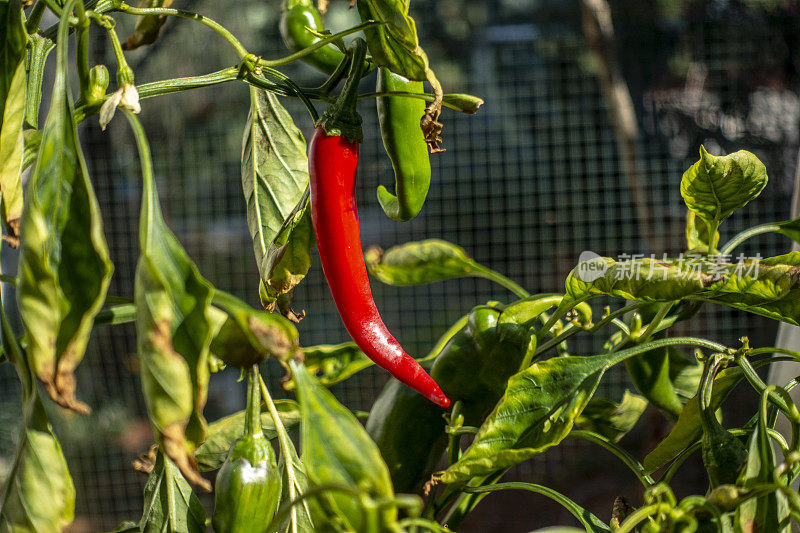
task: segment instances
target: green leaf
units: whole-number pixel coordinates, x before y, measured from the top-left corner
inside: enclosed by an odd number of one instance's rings
[[[364,31],[369,51],[377,66],[386,68],[411,80],[425,81],[429,66],[428,58],[420,46],[414,20],[408,13],[410,2],[406,0],[358,0],[357,6],[362,22],[373,20],[384,24],[366,28]]]
[[[352,413],[339,403],[331,393],[316,382],[301,363],[290,360],[290,367],[296,384],[301,416],[302,459],[311,487],[330,484],[345,485],[376,499],[392,499],[394,494],[388,470],[376,445]],[[326,491],[316,499],[326,512],[334,514],[352,529],[356,531],[365,530],[364,515],[359,499],[352,495],[338,491]],[[380,513],[384,522],[391,523],[396,519],[397,509],[392,505]]]
[[[279,462],[279,467],[282,473],[283,481],[283,488],[279,508],[291,501],[290,496],[293,492],[296,497],[306,492],[309,486],[308,478],[305,471],[305,467],[298,456],[291,440],[287,439],[287,454],[282,453]],[[277,531],[281,533],[302,533],[315,531],[308,500],[292,507],[288,516]],[[292,475],[290,479],[287,463],[291,463]],[[288,490],[290,482],[293,487],[293,491]]]
[[[206,399],[209,376],[209,348],[213,332],[209,310],[213,289],[201,275],[163,219],[154,182],[150,152],[143,128],[134,115],[124,111],[136,135],[143,178],[143,189],[139,233],[141,253],[136,270],[134,297],[137,310],[136,317],[137,344],[145,403],[161,449],[177,464],[184,477],[210,491],[210,483],[201,476],[190,453],[206,438],[206,422],[202,414]]]
[[[677,421],[666,438],[659,443],[645,458],[643,464],[646,474],[652,473],[674,459],[683,451],[698,440],[703,434],[700,409],[699,396],[695,395],[684,406]],[[744,376],[739,367],[733,367],[722,370],[714,380],[709,409],[716,410]]]
[[[32,128],[39,128],[38,122],[39,110],[41,103],[42,86],[46,61],[49,54],[56,45],[53,41],[43,36],[36,34],[30,36],[31,42],[31,46],[27,63],[27,74],[28,82],[26,102],[25,119],[26,124]]]
[[[262,284],[265,289],[268,301],[274,301],[278,296],[291,290],[307,274],[311,261],[310,255],[314,242],[310,219],[308,196],[308,165],[305,139],[274,94],[252,87],[250,112],[244,133],[241,165],[243,190],[247,208],[247,219]]]
[[[75,490],[61,447],[51,428],[39,394],[34,390],[26,405],[25,420],[13,467],[7,478],[0,509],[0,532],[56,533],[61,531],[72,522],[74,516]]]
[[[625,356],[621,353],[588,357],[563,356],[536,363],[510,378],[505,394],[480,428],[472,444],[457,462],[444,471],[436,474],[435,478],[444,483],[462,483],[474,477],[505,469],[538,455],[561,442],[569,433],[575,420],[587,405],[606,370]]]
[[[264,361],[268,356],[283,360],[296,354],[300,348],[297,329],[290,321],[278,314],[255,310],[237,298],[222,291],[215,290],[212,302],[216,306],[211,309],[212,321],[219,324],[211,345],[212,352],[226,363],[241,368],[247,368]]]
[[[195,451],[195,457],[198,463],[198,467],[201,472],[213,471],[221,467],[232,445],[241,438],[244,432],[245,418],[245,410],[229,415],[209,424],[207,438]],[[275,402],[282,422],[287,429],[292,429],[299,424],[300,419],[298,403],[290,400],[280,400]],[[266,438],[271,439],[275,438],[277,434],[273,420],[269,413],[262,409],[261,419],[262,429]]]
[[[686,217],[686,223],[685,232],[688,250],[706,254],[711,254],[716,253],[716,249],[712,247],[708,232],[708,226],[705,222],[697,223],[697,217],[693,210],[687,210]],[[720,238],[718,230],[714,237],[714,243],[718,243]]]
[[[735,520],[737,531],[788,533],[792,531],[789,516],[789,506],[783,492],[777,491],[760,497],[748,499],[740,504],[735,511]],[[766,424],[759,422],[750,440],[748,454],[742,471],[739,475],[736,484],[741,487],[750,488],[755,485],[776,482],[774,474],[776,466],[775,456],[771,440],[766,430]]]
[[[139,530],[143,533],[189,533],[200,532],[205,533],[207,529],[205,524],[206,518],[205,509],[186,481],[169,458],[159,451],[156,460],[155,465],[144,489],[144,508],[143,515],[139,524]]]
[[[30,332],[27,356],[32,370],[45,384],[51,398],[63,406],[85,414],[90,408],[75,398],[75,370],[83,357],[95,317],[103,303],[113,269],[103,233],[101,215],[79,143],[67,79],[67,23],[62,19],[57,57],[57,67],[50,108],[44,127],[38,157],[27,186],[23,216],[19,274],[19,311],[26,330]]]
[[[320,345],[303,348],[305,367],[316,379],[321,386],[328,387],[345,380],[360,371],[374,364],[352,341],[335,345]],[[296,388],[292,379],[283,385],[290,390]]]
[[[795,282],[797,269],[800,265],[800,252],[792,252],[784,255],[761,259],[755,258],[732,262],[713,262],[699,255],[665,259],[646,258],[617,262],[610,258],[595,259],[594,272],[602,274],[596,279],[586,281],[584,263],[580,263],[569,275],[565,283],[568,296],[580,301],[602,295],[647,302],[666,302],[687,299],[713,302],[800,326],[800,286]]]
[[[41,145],[42,137],[42,130],[32,130],[28,129],[23,131],[23,137],[24,147],[22,165],[23,170],[27,169],[32,164],[33,164],[37,156]]]
[[[582,428],[600,434],[613,441],[617,442],[633,428],[647,407],[648,403],[646,399],[626,390],[620,403],[604,398],[592,398],[583,411],[575,420],[576,424]]]
[[[462,248],[447,241],[436,239],[410,242],[395,246],[385,251],[375,247],[369,248],[364,255],[369,273],[384,283],[391,285],[404,286],[428,283],[466,276],[486,277],[490,270],[471,259]]]
[[[719,223],[730,216],[735,210],[744,206],[757,197],[766,185],[768,179],[765,166],[754,154],[743,150],[724,156],[712,156],[701,145],[700,152],[700,160],[687,170],[681,179],[681,194],[688,208],[715,230]]]
[[[16,244],[19,233],[19,220],[22,214],[23,204],[21,177],[23,153],[23,126],[27,86],[26,81],[25,60],[27,37],[20,0],[11,0],[0,5],[0,56],[3,60],[0,69],[0,192],[2,192],[2,217],[12,243]]]

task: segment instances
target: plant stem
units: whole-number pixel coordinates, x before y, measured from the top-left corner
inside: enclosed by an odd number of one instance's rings
[[[247,404],[245,420],[245,435],[257,437],[263,436],[261,421],[261,397],[259,385],[260,375],[258,365],[254,364],[248,370],[247,397]]]
[[[235,36],[228,30],[215,21],[205,16],[189,11],[178,9],[162,7],[145,8],[133,7],[123,2],[115,4],[115,10],[134,15],[170,15],[193,20],[205,25],[215,31],[228,41],[234,48],[240,59],[244,59],[249,53]]]
[[[543,495],[555,501],[561,505],[567,510],[589,531],[593,530],[592,526],[597,526],[585,517],[586,511],[569,498],[562,494],[548,487],[532,483],[518,482],[505,482],[491,485],[472,487],[467,486],[462,488],[463,491],[469,493],[489,493],[504,490],[523,490]],[[597,519],[592,514],[591,517]]]
[[[538,356],[544,353],[549,349],[570,337],[580,332],[587,332],[591,333],[600,329],[609,323],[613,322],[616,318],[626,313],[637,309],[647,304],[644,303],[636,303],[624,307],[608,315],[592,326],[588,328],[580,327],[571,325],[566,327],[562,333],[556,337],[545,342],[538,346],[535,351],[533,359],[538,359]]]
[[[458,460],[460,451],[459,445],[461,440],[461,435],[451,431],[448,436],[448,446],[447,451],[448,461],[448,465],[452,465]],[[461,417],[462,406],[464,406],[460,400],[455,402],[455,403],[450,414],[450,428],[461,428],[460,423],[458,419]],[[457,426],[453,426],[453,424],[460,424]]]
[[[625,520],[615,532],[616,533],[628,533],[634,531],[635,527],[636,526],[650,516],[664,512],[668,512],[672,510],[672,507],[667,503],[656,503],[638,509]]]
[[[258,59],[256,65],[260,67],[275,67],[284,65],[300,59],[333,42],[345,36],[362,31],[366,28],[385,24],[384,22],[368,21],[338,33],[329,36],[318,41],[314,44],[285,57],[273,60]]]
[[[76,27],[76,64],[79,82],[79,93],[82,99],[86,102],[89,91],[89,72],[90,68],[88,63],[89,59],[88,47],[89,45],[89,29],[92,22],[87,18],[85,8],[82,2],[75,3],[75,10],[78,21]]]
[[[739,245],[748,239],[757,235],[767,233],[779,231],[781,229],[778,225],[771,223],[758,225],[743,231],[736,235],[726,243],[720,251],[720,255],[728,255]]]
[[[517,283],[503,275],[497,272],[479,265],[478,264],[479,269],[474,275],[494,282],[502,286],[514,294],[519,298],[526,298],[530,296],[530,293]]]
[[[26,30],[28,34],[36,33],[39,27],[44,11],[47,6],[43,0],[37,0],[32,9],[26,21]]]
[[[572,430],[566,438],[582,438],[599,445],[615,455],[634,473],[645,488],[648,488],[656,483],[649,475],[645,474],[643,465],[630,454],[615,443],[596,433],[590,431],[580,430]]]
[[[637,344],[641,344],[647,342],[658,329],[662,321],[666,316],[675,303],[673,302],[668,302],[661,305],[658,310],[656,315],[648,325],[644,333],[636,341]]]
[[[297,497],[297,477],[294,470],[292,445],[287,432],[281,420],[278,412],[273,400],[263,379],[259,373],[259,383],[262,396],[272,418],[277,435],[279,447],[286,471],[288,491],[288,499],[293,502]],[[290,521],[291,527],[291,533],[298,533],[297,528],[297,520],[293,518],[296,511],[295,506],[291,506],[289,511],[293,517]]]

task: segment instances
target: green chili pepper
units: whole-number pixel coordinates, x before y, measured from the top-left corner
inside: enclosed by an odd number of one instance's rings
[[[501,310],[498,306],[477,306],[470,314],[466,325],[448,341],[433,363],[431,373],[451,400],[462,402],[465,425],[479,425],[503,394],[508,378],[517,372],[528,344],[518,342],[525,335],[513,335],[514,340],[501,340],[497,330],[497,323]],[[387,384],[371,410],[366,427],[369,434],[375,440],[388,466],[396,492],[417,491],[434,470],[446,446],[447,438],[442,409],[427,401],[410,389],[394,380]]]
[[[320,33],[324,31],[322,19],[312,0],[287,0],[283,5],[280,23],[280,32],[287,47],[294,52],[296,52],[313,45],[322,40],[309,29]],[[320,48],[308,55],[304,56],[301,60],[328,74],[333,73],[344,58],[344,53],[332,45],[328,45]]]
[[[212,523],[215,533],[261,533],[270,522],[281,498],[282,480],[276,461],[275,453],[269,441],[262,432],[260,417],[260,393],[257,366],[253,366],[250,371],[248,386],[248,402],[244,436],[233,445],[225,462],[218,473],[215,485],[215,503]]]
[[[429,190],[431,175],[428,147],[420,125],[420,119],[425,114],[426,102],[420,99],[396,96],[377,97],[377,107],[382,139],[386,152],[391,160],[395,175],[396,196],[392,195],[383,185],[378,186],[377,193],[380,204],[388,216],[394,220],[401,221],[411,220],[420,212]],[[385,68],[379,68],[377,79],[377,92],[406,92],[423,93],[423,83],[419,81],[411,81]]]

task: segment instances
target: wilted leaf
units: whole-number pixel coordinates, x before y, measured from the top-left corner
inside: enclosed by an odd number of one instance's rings
[[[174,461],[190,481],[210,490],[210,483],[198,473],[196,463],[190,454],[205,438],[207,427],[202,412],[206,399],[209,376],[209,347],[213,333],[209,310],[213,289],[201,275],[163,219],[154,182],[149,148],[143,128],[134,115],[124,111],[136,135],[144,184],[139,232],[141,253],[136,270],[135,291],[137,342],[142,384],[147,409],[161,449]]]
[[[299,350],[297,329],[290,321],[278,314],[255,310],[237,298],[222,291],[215,290],[212,302],[215,307],[211,310],[213,322],[220,324],[214,336],[211,346],[212,352],[226,363],[241,368],[248,368],[263,361],[268,357],[272,357],[283,360],[294,355]]]
[[[74,515],[75,489],[59,443],[53,432],[38,393],[34,390],[26,403],[26,414],[19,447],[11,470],[6,481],[0,511],[0,532],[59,532],[72,522]]]
[[[57,68],[50,109],[43,131],[38,157],[27,187],[22,224],[23,231],[19,267],[19,311],[27,331],[35,333],[29,337],[27,356],[32,370],[45,384],[51,398],[62,406],[84,413],[89,412],[89,407],[76,399],[74,371],[83,357],[95,317],[103,303],[113,269],[102,229],[102,219],[79,143],[67,79],[67,23],[62,20],[57,57]]]

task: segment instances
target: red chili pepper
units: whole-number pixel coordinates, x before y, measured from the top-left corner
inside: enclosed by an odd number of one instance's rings
[[[442,407],[449,407],[450,401],[437,384],[413,358],[406,353],[384,324],[373,300],[363,256],[355,195],[355,184],[360,136],[360,118],[355,113],[355,101],[364,51],[362,41],[356,46],[349,78],[337,102],[330,107],[316,128],[309,147],[310,196],[312,218],[319,255],[326,278],[343,323],[357,345],[368,357],[399,380]]]

